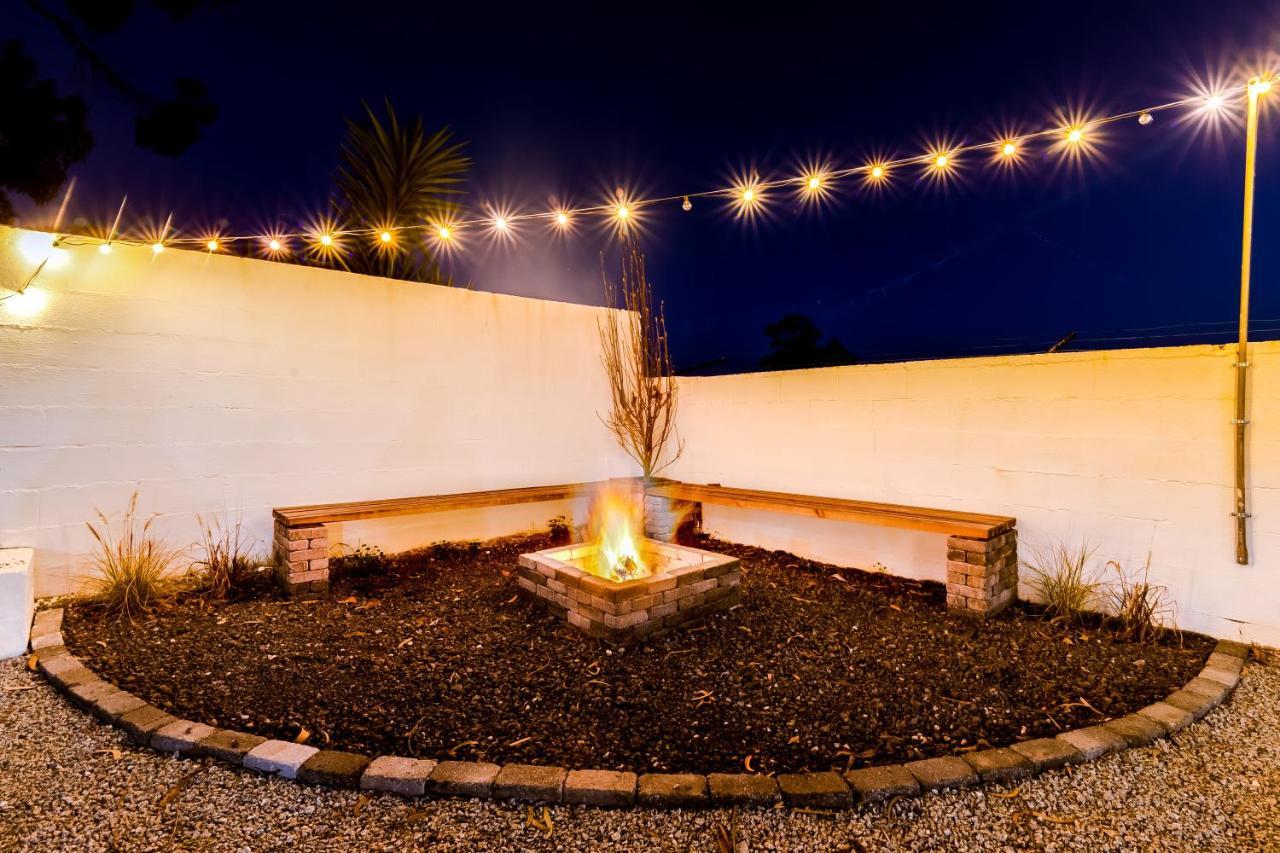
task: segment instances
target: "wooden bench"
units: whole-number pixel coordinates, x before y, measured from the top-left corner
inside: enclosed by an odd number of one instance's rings
[[[279,582],[289,594],[318,594],[328,590],[330,546],[326,524],[427,513],[570,499],[590,494],[598,483],[568,484],[491,490],[441,495],[285,507],[273,509],[274,527],[273,557]]]
[[[947,602],[949,607],[989,616],[1004,608],[1016,596],[1018,568],[1015,517],[797,494],[675,482],[668,482],[650,487],[646,524],[652,517],[653,535],[672,535],[679,518],[699,515],[700,505],[706,503],[881,525],[947,535]],[[655,499],[668,505],[670,517],[665,520]]]

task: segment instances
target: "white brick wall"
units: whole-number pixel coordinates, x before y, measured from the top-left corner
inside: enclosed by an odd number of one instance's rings
[[[69,248],[68,264],[42,272],[37,283],[50,297],[45,311],[25,320],[0,309],[0,546],[36,546],[37,594],[61,593],[86,572],[87,522],[96,507],[116,513],[137,487],[142,512],[162,512],[160,527],[175,545],[196,539],[194,514],[236,509],[269,551],[271,506],[594,480],[634,473],[594,413],[608,404],[597,348],[597,308],[378,279],[338,272],[175,250],[154,257],[146,247],[119,246],[105,257],[92,246]],[[493,534],[506,524],[542,523],[565,508],[559,504],[493,514],[459,513],[448,530],[430,521],[416,531],[434,538]],[[31,233],[0,227],[0,282],[21,281],[32,270],[19,245]],[[401,548],[414,543],[404,522],[388,523],[388,542],[373,522],[339,533],[352,540]]]
[[[1233,349],[1210,346],[918,362],[681,380],[680,430],[687,452],[668,475],[688,481],[1016,515],[1024,557],[1031,547],[1082,536],[1099,545],[1098,557],[1138,569],[1151,551],[1154,580],[1167,585],[1177,600],[1179,623],[1190,629],[1280,646],[1280,344],[1272,342],[1253,347],[1251,431],[1251,565],[1236,566],[1232,496]],[[726,537],[868,568],[878,562],[894,573],[945,580],[944,537],[871,526],[706,506],[703,526]]]

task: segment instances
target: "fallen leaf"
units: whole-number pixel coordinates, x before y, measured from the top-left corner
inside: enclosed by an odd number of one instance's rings
[[[535,738],[532,736],[526,736],[508,744],[509,747],[516,747],[533,740]]]
[[[359,600],[353,595],[339,600],[338,599],[337,603],[344,604],[354,604]]]
[[[1015,789],[1011,791],[1000,793],[992,793],[988,795],[997,798],[1006,799],[1015,798],[1020,796],[1020,789]]]
[[[101,646],[105,649],[109,648],[108,644],[104,641],[100,640],[96,640],[95,643]]]
[[[95,754],[103,754],[110,755],[113,760],[119,760],[122,758],[123,754],[121,750],[117,748],[111,748],[107,749],[98,750]]]
[[[899,612],[902,612],[902,608],[899,606],[895,604],[891,604],[890,603],[889,608]]]
[[[412,644],[414,638],[410,637],[402,641],[398,644],[397,649],[402,649],[407,645]]]
[[[353,806],[353,814],[358,817],[359,815],[369,800],[368,794],[360,794]]]
[[[366,632],[357,630],[348,632],[343,635],[344,638],[351,638],[367,636]]]
[[[829,577],[833,580],[843,583],[848,583],[847,579],[839,573],[834,573]]]
[[[26,665],[27,671],[37,671],[38,655],[36,654],[31,654],[27,660]]]
[[[749,754],[744,760],[744,766],[748,773],[752,773],[756,772],[751,763],[753,758],[754,758],[754,754]]]
[[[294,742],[300,744],[304,744],[310,739],[311,733],[304,725],[294,739]]]
[[[505,606],[510,605],[516,603],[519,599],[519,594],[513,596],[502,604]]]

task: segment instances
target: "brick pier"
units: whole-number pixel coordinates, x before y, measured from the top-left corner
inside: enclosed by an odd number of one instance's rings
[[[322,595],[328,592],[329,539],[325,524],[287,527],[278,517],[275,522],[273,556],[278,584],[290,595]]]
[[[1017,596],[1018,574],[1017,533],[1015,529],[990,539],[982,540],[952,536],[948,538],[947,567],[947,605],[954,610],[961,610],[982,616],[991,616],[1003,610]]]

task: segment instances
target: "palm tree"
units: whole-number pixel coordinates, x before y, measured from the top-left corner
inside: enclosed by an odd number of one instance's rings
[[[354,272],[418,281],[441,282],[441,270],[425,229],[417,226],[444,219],[455,206],[452,198],[462,192],[460,186],[472,161],[461,152],[466,143],[454,142],[447,126],[427,135],[420,115],[409,125],[401,124],[389,100],[385,100],[386,124],[364,103],[365,116],[361,122],[348,117],[336,180],[338,218],[347,228],[387,230],[394,238],[384,243],[377,234],[356,237],[341,264]]]

